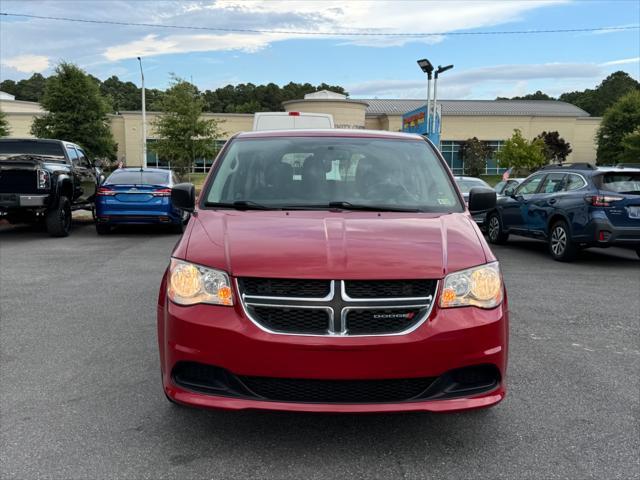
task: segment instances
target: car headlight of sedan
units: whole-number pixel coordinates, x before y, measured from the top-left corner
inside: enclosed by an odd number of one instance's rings
[[[179,305],[191,305],[203,303],[229,306],[233,305],[233,296],[229,277],[225,272],[172,258],[170,265],[168,281],[168,298]]]
[[[475,306],[487,309],[493,308],[499,305],[503,299],[503,286],[498,262],[491,263],[452,273],[446,276],[444,280],[444,284],[439,303],[441,308],[445,308],[467,306]]]

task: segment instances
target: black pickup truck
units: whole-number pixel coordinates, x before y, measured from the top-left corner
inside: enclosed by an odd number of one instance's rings
[[[81,147],[67,141],[42,139],[6,139],[0,139],[0,219],[4,219],[11,223],[31,223],[44,222],[50,235],[55,236],[68,236],[71,225],[71,211],[81,209],[94,211],[96,190],[103,179],[100,169],[91,162]]]

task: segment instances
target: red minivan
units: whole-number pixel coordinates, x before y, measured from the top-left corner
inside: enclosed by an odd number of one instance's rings
[[[467,207],[444,160],[433,145],[418,135],[374,131],[334,129],[248,132],[230,138],[217,159],[196,202],[193,184],[176,184],[171,194],[174,205],[193,213],[184,234],[175,248],[161,283],[157,312],[162,381],[166,396],[174,403],[210,408],[334,412],[453,411],[491,406],[504,399],[508,343],[508,307],[500,267],[469,212],[493,209],[496,199],[494,190],[472,188]]]

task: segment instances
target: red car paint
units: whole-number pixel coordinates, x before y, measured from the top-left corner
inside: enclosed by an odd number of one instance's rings
[[[272,334],[261,329],[249,319],[239,300],[238,285],[232,279],[240,277],[346,280],[387,279],[442,279],[449,273],[492,262],[496,260],[468,211],[448,214],[350,211],[246,211],[205,209],[200,205],[172,254],[174,258],[225,271],[231,276],[236,301],[233,307],[204,304],[180,306],[167,299],[167,272],[162,280],[157,309],[159,347],[164,391],[171,401],[194,406],[235,410],[256,409],[321,412],[454,411],[492,406],[504,399],[508,341],[508,312],[506,291],[501,305],[491,309],[473,307],[441,308],[437,302],[443,286],[440,281],[434,305],[426,321],[410,333],[386,336],[313,336]],[[466,366],[489,365],[496,367],[501,376],[497,386],[489,391],[464,397],[383,403],[319,403],[280,401],[213,395],[178,386],[172,377],[173,366],[185,361],[221,367],[238,376],[326,380],[407,379],[437,376]],[[371,132],[334,132],[296,132],[296,135],[386,137],[394,134]],[[262,132],[244,137],[282,135],[277,132]]]

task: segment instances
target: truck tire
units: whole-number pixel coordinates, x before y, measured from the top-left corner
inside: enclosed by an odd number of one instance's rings
[[[51,236],[58,237],[64,237],[68,236],[71,228],[71,223],[72,217],[71,206],[68,198],[64,196],[60,196],[56,206],[47,211],[45,217],[45,222],[47,231]]]
[[[575,259],[578,250],[576,245],[573,243],[568,225],[564,220],[559,220],[553,224],[549,232],[549,238],[548,243],[550,255],[557,261],[569,262]]]

